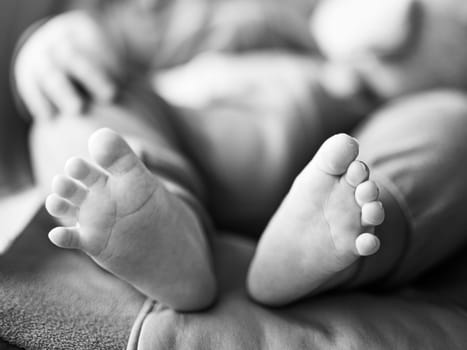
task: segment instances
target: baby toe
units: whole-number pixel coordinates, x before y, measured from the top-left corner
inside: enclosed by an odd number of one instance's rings
[[[78,211],[77,207],[76,207],[68,201],[61,197],[56,194],[52,194],[47,197],[45,205],[47,210],[51,215],[55,217],[62,218],[76,219]]]
[[[359,235],[356,239],[355,243],[356,249],[359,255],[362,256],[367,256],[375,254],[379,249],[380,247],[380,240],[374,235],[370,233],[364,233]]]
[[[316,158],[320,169],[330,175],[341,175],[345,173],[351,162],[353,162],[357,156],[359,151],[358,141],[346,134],[338,134],[326,140],[316,154]]]
[[[87,187],[91,187],[97,184],[101,183],[105,183],[107,179],[107,175],[102,171],[88,162],[81,158],[76,157],[68,160],[65,166],[65,173],[73,179],[81,183]]]
[[[95,160],[97,164],[112,174],[122,174],[139,165],[139,159],[125,140],[120,135],[109,129],[104,128],[97,131],[89,138],[89,150],[91,157]]]
[[[378,199],[379,195],[379,189],[375,182],[371,181],[365,181],[360,184],[356,187],[355,194],[355,198],[357,202],[360,206],[362,206],[366,203],[375,201]]]
[[[62,175],[58,175],[54,177],[52,184],[52,191],[61,197],[67,200],[73,204],[77,206],[81,205],[86,197],[88,191],[84,187],[74,180],[67,176]]]
[[[73,249],[77,249],[81,248],[79,232],[77,228],[57,227],[50,231],[48,236],[51,242],[57,246],[62,248]]]
[[[362,211],[361,218],[363,226],[376,226],[381,224],[384,220],[385,215],[383,206],[380,201],[372,201],[374,202],[365,203],[362,207]]]
[[[364,162],[358,161],[353,161],[349,166],[345,175],[346,180],[348,184],[354,187],[356,187],[360,184],[368,179],[369,175],[369,170],[367,166]]]

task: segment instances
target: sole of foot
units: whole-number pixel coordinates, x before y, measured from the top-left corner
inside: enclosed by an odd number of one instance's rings
[[[50,240],[56,245],[63,248],[82,250],[94,259],[99,265],[130,283],[150,297],[165,303],[174,308],[188,310],[206,306],[213,299],[214,281],[208,265],[209,253],[203,250],[202,244],[197,245],[194,237],[202,238],[204,233],[200,223],[189,207],[179,198],[166,190],[162,182],[148,170],[128,144],[121,136],[109,129],[100,129],[89,138],[90,161],[78,157],[72,158],[65,165],[65,175],[58,175],[53,179],[52,194],[46,199],[46,207],[49,213],[68,222],[77,222],[75,227],[56,227],[49,234]],[[193,277],[185,276],[199,276],[198,281]],[[193,242],[191,246],[187,246],[187,242]]]
[[[298,176],[288,194],[268,225],[261,238],[248,275],[248,289],[251,296],[261,303],[279,306],[296,300],[319,290],[325,285],[333,285],[340,281],[344,273],[350,276],[357,267],[356,262],[363,256],[372,255],[378,251],[380,244],[379,240],[374,234],[374,227],[382,223],[384,219],[384,210],[379,198],[379,191],[377,185],[369,179],[370,172],[366,164],[357,159],[359,148],[357,141],[344,133],[332,137],[323,144],[312,160]]]

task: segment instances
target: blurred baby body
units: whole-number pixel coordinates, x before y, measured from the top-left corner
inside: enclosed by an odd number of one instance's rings
[[[330,0],[321,2],[312,15],[310,26],[312,34],[328,60],[349,66],[357,71],[379,96],[386,100],[412,93],[435,88],[446,88],[465,89],[467,85],[467,50],[464,44],[467,33],[467,5],[461,0],[386,0],[382,1],[360,0]]]

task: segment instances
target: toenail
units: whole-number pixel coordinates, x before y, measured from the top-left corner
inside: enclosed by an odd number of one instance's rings
[[[356,163],[357,161],[359,165],[365,174],[368,174],[369,173],[369,169],[367,165],[363,161],[357,160]]]

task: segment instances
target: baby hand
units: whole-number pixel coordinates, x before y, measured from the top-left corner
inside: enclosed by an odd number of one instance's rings
[[[19,51],[14,68],[14,73],[18,91],[28,109],[35,118],[49,118],[56,112],[65,113],[79,113],[83,108],[85,103],[86,95],[96,101],[109,101],[114,97],[116,89],[114,78],[118,65],[117,56],[101,30],[91,17],[83,12],[75,11],[58,15],[43,25],[30,37]]]

